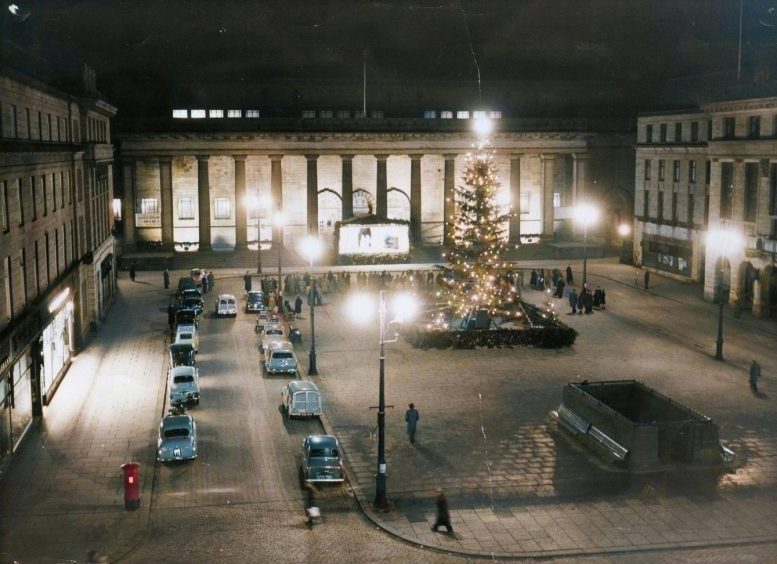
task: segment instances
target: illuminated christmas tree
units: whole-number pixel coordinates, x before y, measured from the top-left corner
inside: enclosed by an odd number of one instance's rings
[[[482,145],[477,151],[469,155],[462,179],[464,184],[454,190],[454,215],[446,220],[452,225],[453,245],[447,256],[454,274],[448,286],[447,301],[455,316],[462,317],[478,309],[487,309],[492,316],[510,306],[517,298],[512,286],[499,277],[503,254],[507,246],[506,232],[511,214],[510,206],[500,201],[500,184],[497,178],[493,152]]]

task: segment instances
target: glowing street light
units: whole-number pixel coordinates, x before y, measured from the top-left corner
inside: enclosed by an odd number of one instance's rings
[[[480,139],[487,139],[493,131],[493,122],[487,116],[476,117],[473,124],[473,129]]]
[[[625,223],[621,223],[618,227],[618,232],[621,237],[627,237],[631,232],[631,227],[629,224]]]
[[[309,296],[311,323],[311,346],[309,354],[309,364],[308,375],[318,375],[316,364],[315,333],[315,305],[317,289],[315,279],[312,271],[314,259],[320,256],[322,249],[321,241],[315,237],[309,236],[302,240],[301,248],[302,252],[309,257],[309,263],[311,283],[311,288]]]
[[[740,232],[730,228],[721,227],[717,229],[711,229],[707,234],[707,249],[711,250],[713,254],[720,258],[728,260],[734,254],[740,252],[744,246],[744,238]],[[719,305],[716,347],[715,360],[723,361],[723,323],[724,293],[722,272],[725,266],[721,263],[721,271],[718,275],[717,294]]]
[[[580,204],[577,205],[575,209],[575,216],[577,221],[582,223],[584,228],[583,268],[583,287],[585,287],[587,280],[587,239],[588,227],[598,221],[600,213],[598,208],[586,200]]]

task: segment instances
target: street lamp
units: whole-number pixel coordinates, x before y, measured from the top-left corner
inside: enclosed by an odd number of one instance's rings
[[[251,195],[249,198],[249,203],[252,208],[256,210],[256,228],[257,250],[257,274],[262,274],[261,246],[261,209],[269,207],[269,198],[265,196],[260,197]]]
[[[582,282],[584,289],[587,282],[587,235],[589,225],[596,222],[599,217],[599,210],[597,207],[586,200],[577,206],[576,205],[575,214],[577,221],[582,222],[584,230],[583,264],[583,278]]]
[[[279,239],[279,240],[275,242],[277,249],[277,257],[278,279],[277,283],[279,306],[279,311],[282,311],[282,304],[283,294],[282,289],[281,254],[281,250],[283,238],[283,228],[285,221],[285,217],[282,211],[278,210],[274,215],[274,222]]]
[[[318,375],[316,364],[315,333],[315,312],[316,290],[316,285],[312,270],[314,258],[318,257],[321,252],[321,241],[315,237],[310,236],[303,239],[302,246],[303,253],[309,257],[309,265],[311,281],[311,289],[308,297],[310,305],[311,331],[311,346],[309,354],[309,364],[308,375]]]
[[[374,504],[376,509],[385,509],[388,505],[386,494],[387,490],[387,482],[385,452],[385,363],[384,345],[398,341],[398,332],[393,339],[387,340],[385,334],[387,325],[401,323],[406,320],[412,318],[417,308],[417,300],[412,296],[404,293],[396,295],[392,304],[392,309],[396,315],[395,319],[387,323],[387,308],[384,291],[380,289],[378,306],[379,318],[379,343],[380,347],[379,362],[379,402],[377,416],[378,440],[378,455],[376,479],[376,488]],[[362,294],[356,294],[351,299],[351,311],[353,318],[364,323],[369,312],[374,311],[374,305],[369,296]]]
[[[718,259],[725,259],[727,261],[732,254],[741,250],[744,244],[744,242],[741,232],[728,228],[724,227],[710,230],[707,235],[707,248],[711,249],[712,253],[717,254]],[[717,297],[719,304],[715,360],[723,361],[723,323],[724,297],[723,278],[722,273],[724,269],[725,263],[721,260],[721,270],[718,274]]]

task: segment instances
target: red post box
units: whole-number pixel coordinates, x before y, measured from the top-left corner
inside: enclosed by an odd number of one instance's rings
[[[140,506],[140,488],[139,473],[140,463],[131,462],[122,465],[124,490],[124,495],[125,509],[130,510],[137,510]]]

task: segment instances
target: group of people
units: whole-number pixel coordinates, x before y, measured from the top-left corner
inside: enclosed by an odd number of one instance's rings
[[[532,288],[543,291],[547,288],[553,288],[553,297],[560,299],[567,297],[572,314],[592,314],[594,309],[606,309],[606,292],[600,285],[593,291],[585,283],[579,294],[574,286],[574,275],[570,264],[563,273],[560,269],[555,268],[546,273],[546,269],[532,269],[530,277],[530,284]],[[550,276],[550,281],[545,277]]]
[[[598,286],[592,293],[586,283],[578,296],[574,286],[571,290],[568,297],[572,315],[585,313],[592,314],[594,309],[605,309],[606,303],[606,294],[604,289]]]

